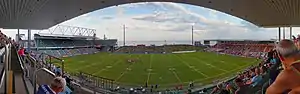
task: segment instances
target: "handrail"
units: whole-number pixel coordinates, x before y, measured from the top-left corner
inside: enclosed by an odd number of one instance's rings
[[[63,59],[57,57],[46,53],[40,53],[40,56],[42,56],[44,54],[51,57],[56,59],[60,61],[63,61]],[[42,57],[38,57],[40,58]]]
[[[55,77],[55,74],[47,69],[45,68],[41,68],[34,71],[34,81],[33,79],[34,83],[33,81],[34,90],[34,94],[36,94],[37,89],[36,91],[37,87],[36,88],[37,81],[36,80],[37,76],[37,72],[41,71],[42,70],[46,71],[47,72],[53,76]]]
[[[3,85],[3,81],[5,81],[4,78],[5,80],[5,76],[6,72],[5,74],[5,69],[4,66],[1,72],[1,76],[0,87],[4,86]]]
[[[50,61],[52,57],[53,58],[59,60],[62,64],[61,63],[62,67],[61,65],[62,69],[62,74],[63,76],[65,71],[64,66],[64,60],[60,58],[50,55],[45,53],[41,53],[39,57],[38,56],[39,60],[44,60],[44,58],[42,58],[42,55],[44,54],[51,57],[50,59]]]
[[[4,86],[3,85],[3,81],[6,81],[4,80],[5,78],[5,67],[3,65],[1,72],[1,76],[0,74],[1,78],[0,83],[0,87]],[[5,51],[5,50],[4,46],[0,51],[2,51],[2,53],[0,56],[1,60],[0,58],[1,61],[0,62],[1,63],[2,60],[4,62],[2,54],[3,55],[4,55]]]
[[[23,72],[22,79],[24,83],[27,94],[29,94],[29,91],[24,78],[26,78],[23,76],[28,76],[29,75],[28,70],[26,66],[24,66],[25,64],[24,63],[25,57],[24,60],[21,59],[17,51],[18,51],[17,48],[15,48],[16,52],[17,53],[15,53],[18,59],[18,61],[20,64]],[[24,74],[24,72],[25,72],[25,73]]]
[[[12,92],[8,92],[10,88],[13,88],[9,86],[13,86],[8,83],[8,82],[13,79],[11,78],[10,80],[10,78],[8,73],[10,69],[11,71],[10,62],[9,63],[10,59],[9,61],[10,57],[9,59],[10,50],[9,47],[10,49],[10,44],[6,44],[8,45],[5,45],[5,63],[4,61],[5,67],[4,66],[5,70],[5,75],[6,79],[5,84],[6,89],[5,87],[5,93],[10,94],[12,94]]]
[[[23,59],[22,61],[18,53],[15,54],[17,54],[17,57],[22,69],[22,71],[26,71],[25,69],[26,67],[24,69],[24,64],[23,66],[24,62]],[[16,52],[18,51],[16,48]]]

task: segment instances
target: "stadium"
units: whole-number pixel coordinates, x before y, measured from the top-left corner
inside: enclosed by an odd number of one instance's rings
[[[239,73],[243,72],[246,68],[252,68],[258,65],[274,47],[274,41],[270,40],[204,40],[204,45],[199,41],[194,41],[196,45],[184,44],[178,44],[148,45],[142,44],[126,46],[117,46],[117,39],[101,39],[96,36],[93,29],[86,29],[85,31],[79,32],[77,34],[55,34],[56,31],[52,31],[52,34],[42,33],[34,34],[34,40],[32,44],[31,57],[32,61],[41,59],[39,66],[43,66],[57,75],[63,75],[57,70],[61,70],[64,75],[68,75],[71,80],[78,83],[69,85],[71,90],[77,85],[84,86],[89,89],[95,88],[95,84],[100,89],[110,90],[111,92],[128,93],[133,92],[148,93],[160,92],[165,91],[170,93],[172,92],[183,93],[187,91],[192,92],[196,92],[204,88],[211,88],[211,85],[218,84],[223,81],[230,81]],[[80,27],[76,27],[59,25],[58,28],[82,28]],[[22,45],[26,45],[28,40],[20,40]],[[210,47],[211,42],[216,42],[211,46]]]
[[[260,40],[250,35],[254,39],[222,39],[218,38],[206,39],[200,39],[194,38],[194,23],[191,31],[186,34],[181,32],[179,36],[172,36],[171,41],[176,41],[175,38],[179,38],[187,35],[192,38],[186,43],[172,43],[165,40],[159,44],[139,43],[131,44],[127,43],[125,31],[126,29],[125,25],[120,29],[123,40],[98,36],[96,32],[103,32],[93,28],[65,25],[60,24],[68,20],[84,14],[111,6],[117,6],[123,4],[147,2],[143,0],[127,0],[123,1],[117,0],[92,0],[88,1],[78,0],[72,1],[68,0],[64,1],[52,0],[38,0],[30,1],[26,0],[21,2],[4,0],[0,2],[1,7],[0,22],[0,48],[0,66],[1,70],[0,91],[1,94],[288,94],[299,94],[300,81],[298,81],[300,68],[299,61],[300,35],[293,33],[293,26],[298,26],[300,21],[297,17],[299,16],[299,2],[295,0],[288,1],[276,0],[265,0],[261,1],[245,0],[241,1],[229,0],[203,0],[199,1],[187,0],[147,0],[150,2],[162,1],[188,4],[206,7],[238,17],[262,28],[254,30],[259,31],[263,28],[278,28],[278,39]],[[8,36],[9,28],[18,32],[13,37]],[[161,26],[153,27],[150,28],[158,28],[168,31],[182,30],[178,28],[175,30],[166,29]],[[182,9],[186,13],[194,16],[190,16],[185,18],[192,18],[199,15],[194,14]],[[171,24],[181,24],[171,17],[167,20],[174,20]],[[289,39],[285,36],[287,27],[289,27]],[[164,33],[156,33],[157,36],[169,36]],[[131,18],[138,20],[147,20],[152,18],[147,19],[137,18]],[[217,23],[213,28],[222,28]],[[20,31],[20,29],[29,31],[25,33]],[[117,29],[108,30],[106,27],[107,31],[112,32]],[[206,24],[200,23],[203,27],[196,28],[203,28]],[[33,34],[32,30],[40,31]],[[143,34],[147,36],[147,33],[140,33],[135,35]],[[114,19],[109,17],[105,17],[105,19]],[[85,24],[79,21],[78,24]],[[212,34],[214,37],[218,34]],[[227,35],[227,33],[219,35]],[[147,37],[144,38],[151,40]],[[209,30],[207,32],[213,32]]]

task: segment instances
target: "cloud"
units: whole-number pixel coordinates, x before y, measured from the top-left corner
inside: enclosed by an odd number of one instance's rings
[[[113,17],[105,16],[107,17],[102,17],[101,19],[109,20],[114,18]]]
[[[131,41],[158,40],[158,41],[169,40],[190,40],[191,34],[190,35],[192,23],[194,23],[195,36],[195,40],[210,39],[266,39],[275,38],[277,29],[270,29],[260,28],[250,23],[235,17],[213,10],[201,7],[183,4],[164,2],[149,2],[145,3],[137,3],[115,6],[89,13],[83,15],[62,23],[60,24],[89,28],[93,28],[97,30],[97,36],[100,37],[105,34],[109,38],[114,38],[119,39],[121,42],[123,38],[123,25],[126,25],[126,40]],[[300,29],[294,28],[295,35]],[[146,12],[141,10],[147,10]]]
[[[260,28],[252,24],[244,21],[238,18],[234,18],[233,16],[227,15],[211,9],[206,9],[202,7],[198,7],[199,9],[204,10],[199,13],[191,10],[199,10],[196,8],[187,8],[183,4],[160,2],[150,2],[146,3],[138,3],[122,5],[114,8],[122,8],[121,10],[127,11],[130,10],[147,9],[153,11],[149,13],[143,14],[128,15],[124,11],[124,15],[120,16],[112,15],[100,16],[102,15],[95,16],[101,21],[93,23],[85,21],[80,21],[84,18],[75,19],[79,22],[87,23],[89,24],[78,24],[84,27],[93,27],[97,29],[99,35],[106,34],[115,38],[122,40],[122,25],[126,23],[127,40],[157,40],[174,39],[175,35],[182,34],[182,35],[175,38],[178,40],[189,40],[192,23],[195,23],[194,28],[196,33],[195,38],[200,39],[226,38],[229,39],[267,39],[272,37],[276,35],[270,35],[260,36],[263,34],[259,34],[268,31]],[[73,23],[77,21],[72,21],[64,24]],[[232,22],[232,19],[238,21],[236,22]],[[210,14],[208,16],[203,14]],[[105,12],[105,9],[101,10]],[[90,19],[96,19],[95,17]],[[259,31],[265,31],[263,32],[258,32]],[[118,12],[114,14],[119,14]],[[92,15],[97,15],[96,13]]]

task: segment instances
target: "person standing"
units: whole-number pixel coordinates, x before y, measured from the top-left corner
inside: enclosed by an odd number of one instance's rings
[[[25,51],[24,47],[21,47],[18,51],[18,55],[20,56],[22,61],[24,61],[25,55]]]

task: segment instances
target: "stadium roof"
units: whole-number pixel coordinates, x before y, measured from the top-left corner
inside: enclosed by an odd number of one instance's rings
[[[272,39],[268,40],[257,40],[243,39],[207,39],[203,41],[277,41]]]
[[[34,35],[39,35],[36,37],[58,37],[71,38],[87,38],[92,39],[95,37],[91,36],[87,36],[73,35],[69,35],[55,34],[48,34],[41,33],[37,34]],[[97,36],[96,38],[98,39]]]
[[[143,2],[146,1],[152,2],[157,1],[161,1],[183,3],[201,6],[217,10],[241,18],[250,22],[258,26],[266,27],[287,26],[300,26],[300,0],[0,0],[0,27],[8,29],[46,29],[51,27],[62,22],[86,13],[96,10],[111,6],[129,3]]]

